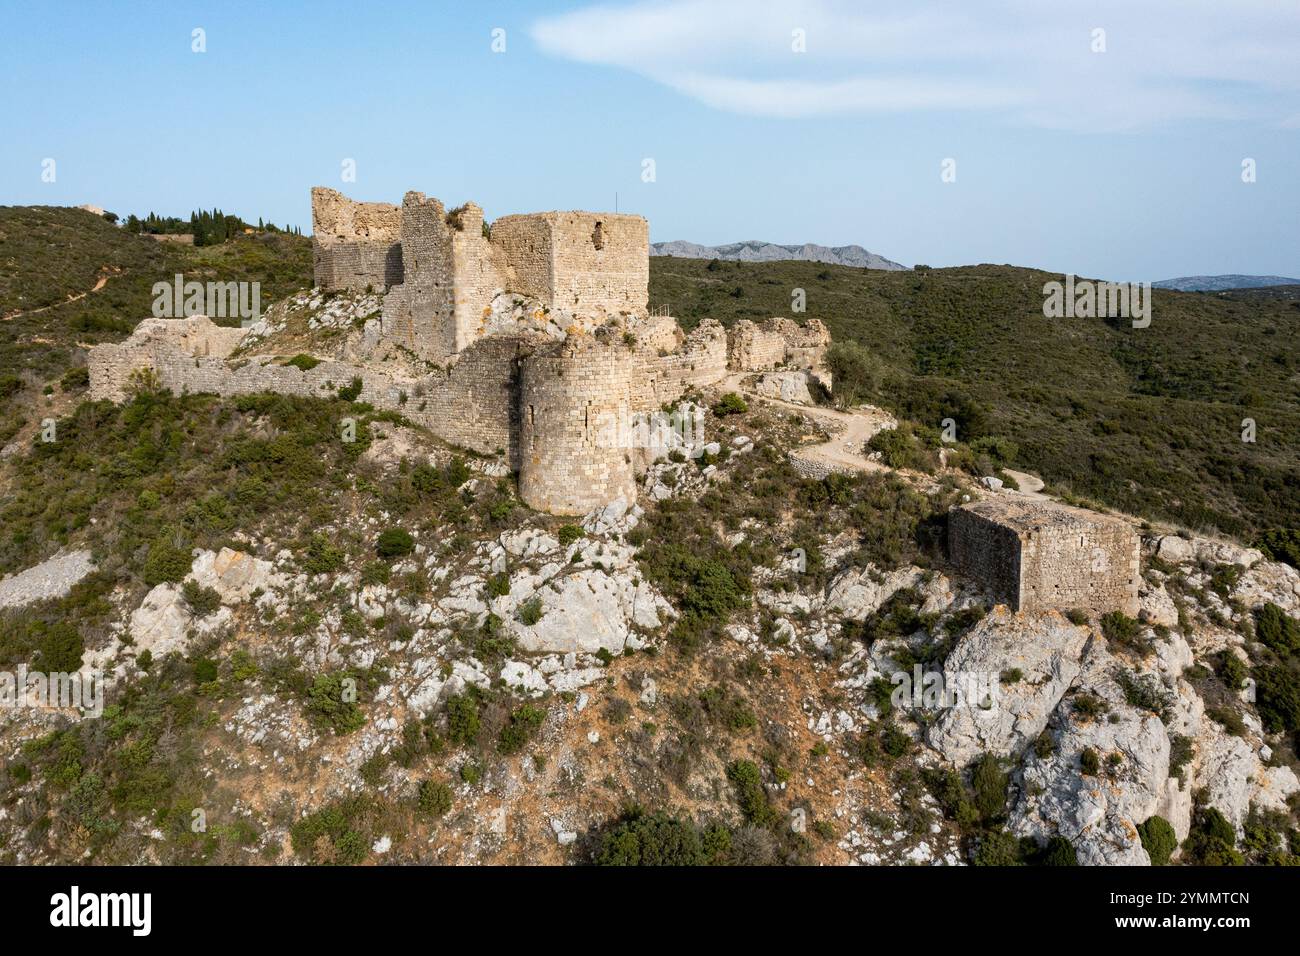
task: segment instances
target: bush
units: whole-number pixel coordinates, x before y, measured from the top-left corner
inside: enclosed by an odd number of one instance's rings
[[[1195,813],[1191,830],[1183,846],[1183,861],[1193,865],[1217,866],[1240,865],[1244,862],[1240,854],[1235,848],[1236,838],[1235,827],[1214,807],[1201,807]]]
[[[199,585],[196,581],[186,580],[182,588],[182,596],[192,614],[197,618],[204,618],[216,611],[221,605],[220,595],[214,588]]]
[[[1100,759],[1096,750],[1090,747],[1083,749],[1080,755],[1080,763],[1082,771],[1085,775],[1094,776],[1098,774],[1100,769]]]
[[[560,527],[557,532],[557,537],[561,546],[566,548],[575,541],[585,536],[585,533],[581,527],[571,524],[567,524]]]
[[[146,584],[151,587],[167,582],[179,582],[189,573],[192,563],[191,550],[174,530],[168,530],[154,540],[150,548],[142,570],[142,575]]]
[[[309,574],[323,574],[341,570],[347,557],[344,551],[331,545],[324,535],[318,533],[311,536],[300,562],[304,571]]]
[[[1256,682],[1256,707],[1265,729],[1272,733],[1300,730],[1300,677],[1292,669],[1282,665],[1263,665],[1255,668],[1253,672]]]
[[[1004,813],[1009,778],[999,759],[993,755],[985,753],[972,764],[971,779],[974,806],[985,825],[991,824],[1001,819]]]
[[[291,842],[295,854],[309,859],[312,863],[326,865],[357,865],[366,858],[371,842],[363,822],[366,806],[357,800],[349,800],[320,809],[294,823],[290,830]]]
[[[486,586],[488,596],[492,598],[508,595],[510,591],[510,581],[508,573],[504,572],[499,572],[488,578]]]
[[[498,751],[505,756],[520,752],[545,719],[546,711],[531,704],[526,703],[517,708],[511,715],[506,725],[501,729],[498,739]]]
[[[339,388],[337,394],[340,399],[346,402],[355,402],[361,393],[363,386],[363,380],[359,377],[354,377],[351,381],[349,385]]]
[[[880,453],[881,459],[888,467],[899,469],[906,469],[933,472],[938,465],[938,457],[935,451],[927,446],[911,423],[901,423],[898,427],[877,432],[867,443],[867,447],[872,451]]]
[[[430,779],[422,782],[419,787],[417,799],[417,805],[420,812],[431,817],[440,817],[444,815],[451,809],[453,801],[453,795],[451,787],[446,783]]]
[[[72,368],[65,372],[60,381],[60,385],[63,391],[68,392],[84,389],[89,386],[89,371],[87,367],[82,366]]]
[[[1075,849],[1068,839],[1060,836],[1054,836],[1048,841],[1039,858],[1039,865],[1046,866],[1078,866],[1077,854]]]
[[[713,414],[719,417],[724,417],[735,414],[742,414],[748,411],[748,407],[743,397],[734,392],[728,392],[712,407]]]
[[[1166,866],[1173,852],[1177,847],[1178,843],[1174,829],[1168,821],[1159,816],[1153,816],[1137,827],[1143,847],[1147,851],[1153,866]]]
[[[974,866],[1019,866],[1024,865],[1021,855],[1020,842],[1015,836],[1004,830],[987,833],[980,840],[972,861]]]
[[[520,605],[518,614],[520,622],[527,626],[534,626],[543,618],[543,606],[540,597],[534,597]]]
[[[389,528],[381,533],[378,539],[376,547],[377,554],[382,558],[389,559],[400,557],[410,554],[414,549],[414,540],[410,533],[400,528]]]
[[[365,722],[364,714],[356,700],[344,699],[355,695],[355,678],[348,674],[336,672],[318,675],[307,692],[307,709],[309,718],[320,728],[332,730],[335,734],[341,736],[359,729]]]
[[[1225,649],[1217,656],[1215,669],[1223,683],[1231,690],[1240,690],[1244,685],[1249,672],[1246,663],[1236,654],[1229,649]]]
[[[592,862],[599,866],[697,866],[718,863],[730,847],[730,832],[719,825],[703,830],[691,821],[660,811],[648,814],[639,808],[632,808],[619,820],[598,834],[591,856]]]
[[[1300,652],[1300,624],[1289,616],[1277,606],[1267,602],[1256,611],[1256,635],[1258,639],[1277,654],[1284,656]]]
[[[1150,656],[1154,650],[1149,639],[1144,637],[1142,625],[1136,619],[1128,617],[1119,611],[1112,611],[1101,617],[1101,623],[1103,634],[1112,649],[1119,648],[1134,652],[1144,658]]]
[[[776,812],[771,806],[761,779],[761,774],[756,764],[747,760],[736,760],[727,767],[727,776],[734,788],[741,811],[747,822],[759,826],[766,826],[776,822]]]
[[[477,739],[481,726],[477,698],[471,693],[453,695],[447,702],[448,738],[454,745],[469,745]]]
[[[1268,530],[1259,538],[1258,547],[1269,559],[1285,563],[1300,569],[1300,528],[1278,528]]]
[[[304,371],[309,371],[320,364],[320,360],[307,354],[300,353],[283,363],[287,366],[292,366]]]
[[[38,662],[40,670],[46,673],[70,673],[78,671],[81,667],[84,650],[84,643],[80,633],[74,626],[66,622],[57,622],[47,627],[38,644]]]

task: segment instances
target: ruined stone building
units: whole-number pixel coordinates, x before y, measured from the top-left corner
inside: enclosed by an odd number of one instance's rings
[[[372,291],[383,296],[380,317],[367,322],[361,344],[344,355],[316,355],[319,363],[304,369],[267,348],[244,349],[246,329],[221,328],[204,317],[144,320],[123,343],[95,346],[89,359],[92,397],[123,400],[133,371],[149,367],[168,389],[229,395],[266,391],[325,397],[360,378],[360,400],[398,412],[442,439],[489,456],[500,454],[519,477],[520,497],[533,508],[573,516],[618,499],[631,500],[650,451],[640,445],[635,421],[696,387],[718,384],[730,371],[819,368],[830,337],[823,323],[773,319],[757,324],[742,320],[730,331],[707,319],[688,334],[667,314],[652,314],[648,304],[649,246],[647,221],[640,216],[584,212],[556,212],[503,216],[487,226],[481,208],[471,203],[449,211],[438,200],[408,192],[401,205],[356,202],[331,189],[312,189],[314,280],[321,293]]]
[[[1098,614],[1117,610],[1135,616],[1138,607],[1139,539],[1128,521],[1051,501],[1009,495],[962,505],[949,512],[949,557],[958,570],[977,581],[1016,611],[1083,609]]]

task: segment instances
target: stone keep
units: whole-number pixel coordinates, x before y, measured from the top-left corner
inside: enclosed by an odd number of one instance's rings
[[[486,334],[485,323],[495,297],[508,291],[535,299],[541,308],[594,319],[646,316],[648,299],[648,223],[641,216],[583,212],[553,212],[503,216],[486,229],[482,209],[472,202],[448,212],[439,200],[409,191],[400,206],[355,202],[328,187],[312,189],[315,283],[321,289],[387,289],[383,311],[383,334],[422,358],[441,364]]]
[[[1124,520],[1048,501],[1008,496],[971,503],[954,509],[949,514],[949,554],[954,565],[1018,611],[1066,610],[1078,608],[1101,614],[1116,610],[1136,616],[1138,605],[1139,541],[1132,527]]]

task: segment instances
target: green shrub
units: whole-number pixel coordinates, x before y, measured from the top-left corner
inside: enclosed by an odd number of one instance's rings
[[[986,825],[997,822],[1004,817],[1007,789],[1009,785],[1009,777],[1000,760],[994,755],[985,753],[976,759],[971,769],[971,783],[974,807]]]
[[[1071,623],[1077,626],[1084,626],[1089,624],[1090,618],[1088,612],[1082,609],[1075,608],[1066,611],[1065,616]]]
[[[541,599],[535,596],[526,601],[520,605],[518,614],[520,622],[527,626],[534,626],[543,618],[543,605]]]
[[[219,673],[217,662],[211,658],[199,657],[192,660],[192,673],[195,684],[206,684],[217,680]]]
[[[354,377],[347,386],[340,387],[337,391],[338,398],[346,402],[355,402],[362,392],[363,386],[363,380],[359,377]]]
[[[346,552],[330,544],[323,534],[317,533],[311,536],[300,560],[300,565],[307,574],[320,574],[331,573],[342,569],[346,560]]]
[[[440,817],[444,815],[451,809],[453,802],[453,793],[451,787],[444,782],[429,779],[421,782],[418,790],[417,801],[417,807],[422,814],[433,817]]]
[[[1265,531],[1260,537],[1257,545],[1267,558],[1285,563],[1300,569],[1300,528],[1277,528]]]
[[[759,826],[766,826],[776,822],[776,812],[770,805],[761,777],[761,773],[756,764],[747,760],[737,760],[728,765],[726,773],[734,788],[741,811],[747,822]]]
[[[560,527],[557,532],[557,537],[561,546],[566,548],[575,541],[585,536],[585,533],[581,527],[571,524],[567,524]]]
[[[84,389],[89,386],[89,369],[83,365],[69,369],[61,378],[60,385],[63,391],[70,392]]]
[[[1216,665],[1215,669],[1223,682],[1230,690],[1238,690],[1243,687],[1249,674],[1249,670],[1246,664],[1239,656],[1229,649],[1224,649],[1216,658]]]
[[[1068,839],[1061,836],[1055,836],[1049,839],[1038,860],[1039,865],[1046,866],[1078,866],[1077,854],[1075,849]]]
[[[472,692],[450,696],[447,701],[448,738],[453,745],[469,745],[476,740],[481,727],[477,697]]]
[[[971,863],[976,866],[1019,866],[1024,865],[1021,853],[1020,842],[1015,836],[1003,829],[985,834],[980,839]]]
[[[508,572],[499,572],[487,578],[487,593],[490,598],[502,597],[510,594],[510,580]]]
[[[520,752],[544,721],[546,714],[544,709],[525,703],[515,710],[501,730],[498,737],[498,751],[505,756]]]
[[[1300,652],[1300,623],[1290,617],[1275,604],[1267,603],[1257,609],[1255,616],[1256,626],[1256,637],[1277,654],[1284,656]]]
[[[1183,845],[1183,861],[1193,865],[1218,866],[1240,865],[1244,862],[1239,852],[1235,849],[1236,839],[1235,827],[1214,807],[1200,807],[1194,814],[1190,833]]]
[[[1167,865],[1173,852],[1179,846],[1176,835],[1171,823],[1157,815],[1138,825],[1138,832],[1144,849],[1148,852],[1152,865],[1159,866]]]
[[[332,730],[335,734],[341,736],[359,729],[366,723],[364,713],[355,698],[356,686],[356,678],[349,673],[331,672],[318,675],[307,691],[307,710],[309,718],[320,728]]]
[[[1283,665],[1262,665],[1255,667],[1253,673],[1256,683],[1256,707],[1265,729],[1271,733],[1300,730],[1300,677],[1295,670]]]
[[[182,596],[191,613],[197,618],[204,618],[216,611],[222,605],[219,593],[213,588],[200,585],[192,580],[186,580],[182,587]]]
[[[597,834],[591,856],[592,862],[599,866],[696,866],[720,863],[731,845],[731,834],[724,827],[716,826],[703,830],[691,821],[660,811],[647,813],[638,807],[630,810],[620,819]]]
[[[153,541],[143,566],[142,575],[146,584],[151,587],[166,582],[179,582],[189,573],[192,563],[191,550],[174,530],[168,530]]]
[[[414,549],[414,540],[410,533],[400,528],[389,528],[382,532],[377,540],[376,551],[381,558],[390,559],[404,556],[410,554]]]
[[[320,364],[320,360],[307,354],[300,353],[283,363],[287,366],[292,366],[300,369],[304,371],[309,371]]]
[[[719,417],[724,417],[735,414],[742,414],[748,411],[748,407],[743,397],[734,392],[727,392],[712,408],[713,414]]]
[[[1100,770],[1100,759],[1096,750],[1090,747],[1086,747],[1080,754],[1080,764],[1082,771],[1085,775],[1094,776],[1098,774]]]
[[[1149,640],[1143,637],[1142,625],[1135,619],[1128,617],[1119,611],[1112,611],[1101,617],[1101,624],[1104,637],[1113,648],[1120,648],[1135,652],[1143,657],[1149,656],[1154,650]]]
[[[38,659],[39,669],[46,673],[71,673],[79,670],[82,664],[84,645],[82,636],[74,626],[66,622],[57,622],[45,628],[38,645]]]
[[[325,807],[295,822],[290,830],[291,844],[295,854],[319,865],[357,865],[368,856],[370,840],[365,820],[367,806],[356,798]]]

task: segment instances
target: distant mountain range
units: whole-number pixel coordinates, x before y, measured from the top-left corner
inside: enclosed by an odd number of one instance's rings
[[[1199,291],[1222,291],[1238,289],[1300,284],[1300,279],[1276,276],[1225,275],[1217,276],[1190,276],[1158,281],[1151,284],[1156,288],[1188,292]]]
[[[810,261],[872,269],[893,271],[906,270],[908,267],[871,252],[857,245],[830,247],[815,244],[785,245],[753,240],[716,246],[706,246],[679,240],[651,244],[652,255],[757,262],[784,260]]]

